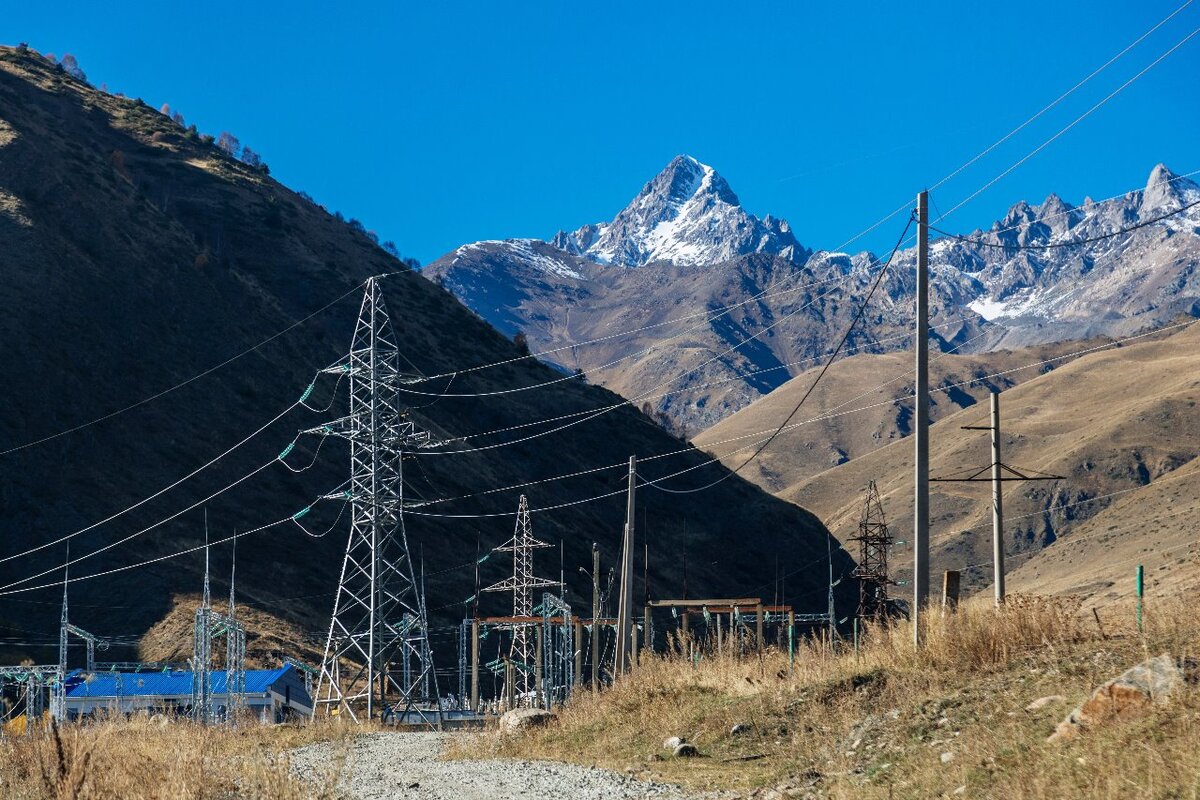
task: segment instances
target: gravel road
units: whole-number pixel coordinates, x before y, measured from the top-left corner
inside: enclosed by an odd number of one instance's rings
[[[610,771],[554,762],[511,760],[437,760],[446,739],[456,734],[406,732],[365,734],[354,741],[349,751],[340,787],[353,800],[380,800],[398,798],[417,800],[634,800],[688,800],[688,796],[676,787],[645,782]],[[290,754],[295,773],[321,781],[332,765],[336,746],[324,743],[297,749]]]

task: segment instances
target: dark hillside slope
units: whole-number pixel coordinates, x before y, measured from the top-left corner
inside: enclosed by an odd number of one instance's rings
[[[322,366],[337,362],[349,344],[364,277],[393,272],[383,286],[406,355],[427,374],[519,356],[516,347],[439,288],[377,248],[366,235],[264,175],[225,156],[142,103],[102,93],[67,76],[37,56],[0,48],[0,386],[0,450],[7,450],[125,407],[192,377],[345,295],[342,301],[248,355],[135,409],[44,443],[0,455],[0,559],[108,516],[191,472],[292,404]],[[651,586],[660,597],[681,590],[685,553],[690,594],[771,594],[775,564],[787,572],[825,556],[827,533],[816,517],[735,477],[705,492],[680,497],[646,489],[639,496],[639,525],[649,536]],[[634,409],[623,409],[526,443],[467,455],[419,456],[406,465],[410,496],[451,497],[683,448]],[[240,597],[313,632],[326,627],[346,536],[345,518],[325,536],[313,539],[291,523],[241,539],[237,552]],[[199,553],[72,585],[72,621],[102,635],[138,636],[172,607],[172,595],[199,591],[203,557]],[[295,434],[344,412],[337,402],[323,415],[298,408],[208,471],[126,516],[72,539],[73,558],[113,543],[231,483],[276,456]],[[295,475],[277,463],[206,504],[213,538],[289,516],[347,478],[346,448],[331,439],[308,471]],[[607,406],[620,400],[607,390],[569,381],[538,390],[486,398],[414,398],[416,420],[444,436],[457,436]],[[440,623],[459,617],[474,588],[475,547],[500,545],[511,533],[511,516],[481,519],[410,518],[409,538],[425,562],[430,607]],[[588,579],[577,572],[598,540],[607,565],[613,563],[624,516],[624,498],[616,497],[535,515],[535,534],[549,542],[565,541],[565,570],[578,601]],[[203,543],[203,515],[198,510],[72,567],[79,577]],[[0,596],[0,639],[54,639],[60,589]],[[551,506],[623,488],[626,469],[528,487],[532,507]],[[452,392],[486,391],[547,381],[559,374],[530,360],[458,376]],[[62,544],[0,563],[0,586],[61,565],[66,547]],[[787,580],[789,598],[808,611],[823,605],[825,566],[815,566]],[[512,513],[518,504],[516,491],[433,507],[448,514]],[[644,465],[650,477],[706,460],[694,451]],[[214,593],[227,591],[228,544],[213,550]],[[304,520],[314,534],[329,528],[338,509],[325,503]],[[703,484],[724,472],[718,464],[678,478],[675,487]],[[510,568],[499,556],[483,564],[482,583],[499,580]],[[45,660],[51,652],[21,645],[0,655]],[[547,429],[543,424],[477,441],[490,444]],[[325,376],[308,402],[328,403],[333,379]],[[288,463],[306,465],[314,442],[301,441]],[[557,573],[557,555],[547,551],[538,572]],[[505,598],[487,594],[484,612],[501,610]],[[59,579],[54,571],[29,586]]]

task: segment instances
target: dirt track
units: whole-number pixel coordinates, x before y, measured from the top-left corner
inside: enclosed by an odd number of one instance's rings
[[[498,760],[439,761],[443,744],[451,734],[425,733],[377,733],[360,736],[351,746],[339,786],[353,800],[383,800],[387,798],[410,798],[417,800],[622,800],[653,798],[657,800],[687,800],[688,796],[676,787],[644,782],[611,771],[545,761]],[[300,775],[322,780],[337,756],[334,744],[316,744],[292,752],[293,769]]]

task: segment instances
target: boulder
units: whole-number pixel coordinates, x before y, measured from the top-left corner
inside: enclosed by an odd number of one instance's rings
[[[730,736],[738,736],[750,732],[750,726],[747,724],[739,723],[732,726],[730,732]]]
[[[664,740],[663,745],[664,749],[674,751],[674,749],[685,742],[684,738],[676,736],[672,736]]]
[[[1084,730],[1135,717],[1146,712],[1152,705],[1161,703],[1184,685],[1184,675],[1175,659],[1167,653],[1137,665],[1097,688],[1085,702],[1070,712],[1047,740],[1051,742],[1073,741]]]
[[[502,734],[511,734],[531,728],[543,726],[553,718],[554,714],[546,710],[534,708],[518,708],[506,712],[500,717],[499,727]]]
[[[1039,710],[1049,705],[1066,702],[1066,698],[1062,695],[1052,695],[1036,699],[1029,703],[1025,708],[1026,711],[1034,711]]]
[[[693,744],[686,742],[682,742],[673,749],[673,756],[678,758],[681,757],[693,757],[699,755],[699,751]]]

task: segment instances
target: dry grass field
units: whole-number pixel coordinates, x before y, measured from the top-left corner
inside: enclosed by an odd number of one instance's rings
[[[760,658],[707,654],[694,664],[676,655],[649,659],[627,679],[597,697],[585,692],[548,727],[512,738],[485,737],[462,749],[463,753],[552,758],[610,767],[699,789],[732,791],[738,797],[889,798],[1194,798],[1200,790],[1200,693],[1192,684],[1146,714],[1091,730],[1067,745],[1046,742],[1058,722],[1096,686],[1149,657],[1165,653],[1190,658],[1200,643],[1200,621],[1184,602],[1172,600],[1147,605],[1144,633],[1137,634],[1132,607],[1107,608],[1105,639],[1073,598],[1023,598],[998,614],[985,604],[968,604],[950,616],[933,615],[924,652],[914,652],[909,626],[870,630],[858,655],[847,645],[834,655],[820,645],[801,646],[791,667],[787,653],[773,651]],[[664,738],[682,736],[698,746],[700,757],[675,759],[662,747]],[[1035,699],[1061,694],[1061,698],[1029,711]],[[747,726],[743,734],[730,734],[734,725]]]
[[[1002,390],[1003,462],[1019,468],[1062,476],[1061,480],[1005,483],[1006,544],[1014,588],[1042,593],[1063,592],[1087,596],[1093,602],[1111,602],[1132,592],[1134,565],[1144,563],[1152,577],[1187,557],[1198,517],[1196,456],[1200,453],[1200,326],[1192,326],[1084,355],[1044,373]],[[813,510],[842,542],[856,533],[867,481],[877,480],[893,535],[911,541],[912,495],[912,440],[894,438],[835,467],[814,472],[808,443],[869,437],[884,424],[877,416],[896,413],[896,384],[874,392],[867,391],[894,374],[879,368],[868,377],[859,368],[854,383],[860,391],[841,390],[837,396],[863,395],[852,407],[882,401],[884,406],[821,423],[847,428],[844,433],[814,425],[783,434],[764,455],[771,478],[755,477],[774,488],[779,496]],[[944,569],[962,569],[968,586],[980,589],[990,581],[991,539],[991,497],[988,483],[935,483],[930,486],[934,574]],[[986,401],[935,418],[930,435],[931,475],[959,478],[991,463],[987,431],[961,429],[989,424]],[[768,430],[781,413],[758,405],[793,403],[807,384],[798,379],[718,426]],[[899,547],[893,553],[894,576],[903,578],[911,560],[911,548]],[[697,440],[719,454],[739,445],[713,445],[708,438]],[[947,394],[935,391],[936,411],[947,407]],[[1027,350],[1018,363],[1033,363],[1043,355]],[[963,388],[984,397],[988,386],[977,384]],[[725,460],[731,467],[752,451]],[[950,369],[969,381],[970,370]]]
[[[742,474],[773,492],[780,492],[798,481],[884,448],[912,433],[912,403],[895,402],[913,393],[913,353],[909,351],[878,354],[856,354],[834,362],[792,423],[804,423],[745,467]],[[1039,376],[1045,368],[1019,369],[1026,365],[1054,359],[1055,367],[1070,362],[1072,352],[1103,344],[1104,339],[1085,342],[1074,341],[977,354],[931,354],[930,385],[934,390],[929,417],[934,423],[978,402],[984,409],[991,388],[1005,390]],[[694,444],[716,454],[724,454],[762,437],[783,420],[821,372],[818,365],[799,374],[778,389],[694,437]],[[755,450],[750,448],[724,458],[728,467],[740,466]],[[1004,374],[972,382],[995,373]]]
[[[8,800],[215,800],[219,798],[251,798],[268,800],[323,800],[336,797],[337,763],[321,780],[300,782],[290,773],[285,752],[318,741],[346,742],[352,731],[349,727],[332,723],[292,726],[203,727],[186,722],[163,722],[143,716],[84,725],[46,726],[27,736],[0,736],[0,796]]]

